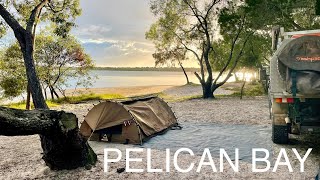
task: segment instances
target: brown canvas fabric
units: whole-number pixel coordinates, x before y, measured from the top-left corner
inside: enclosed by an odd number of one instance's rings
[[[177,123],[176,117],[169,106],[161,99],[157,97],[153,97],[149,98],[139,99],[129,101],[119,102],[115,102],[109,101],[103,102],[95,106],[89,111],[82,124],[80,128],[80,132],[86,137],[91,136],[94,131],[103,129],[111,127],[118,125],[122,125],[122,133],[119,135],[113,135],[113,142],[124,142],[127,138],[129,141],[129,143],[137,144],[141,142],[141,140],[166,129]],[[132,120],[133,117],[135,122],[130,125],[126,126],[123,123]]]
[[[128,111],[119,104],[115,102],[107,101],[108,102],[103,102],[97,105],[89,111],[89,112],[85,118],[85,120],[91,128],[91,129],[96,130],[102,129],[117,125],[123,124],[123,122],[132,119]]]
[[[297,38],[291,41],[283,48],[278,57],[279,61],[281,61],[285,66],[295,70],[305,70],[320,71],[320,37],[318,36],[305,36]]]
[[[144,101],[138,101],[129,105],[125,105],[127,109],[129,109],[131,114],[132,114],[137,122],[140,126],[144,133],[148,136],[164,130],[177,122],[175,117],[173,113],[169,107],[159,98],[154,98]]]

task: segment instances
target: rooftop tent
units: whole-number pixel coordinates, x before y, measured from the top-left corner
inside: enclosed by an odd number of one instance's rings
[[[308,36],[304,36],[294,39],[287,44],[286,44],[284,48],[279,50],[281,51],[278,56],[279,61],[285,65],[287,67],[297,70],[299,70],[320,71],[320,36],[310,35],[306,35]]]
[[[280,51],[278,57],[278,70],[281,77],[286,83],[286,87],[288,92],[293,94],[316,95],[320,95],[320,35],[308,35],[302,36],[292,40],[285,45]]]
[[[127,101],[108,101],[102,102],[92,108],[88,113],[80,127],[80,131],[82,135],[91,140],[95,140],[108,139],[105,141],[112,142],[139,144],[156,134],[162,132],[171,127],[177,124],[176,118],[170,107],[161,99],[157,97],[147,97],[143,98],[140,98]],[[106,135],[107,137],[102,138],[102,135]]]

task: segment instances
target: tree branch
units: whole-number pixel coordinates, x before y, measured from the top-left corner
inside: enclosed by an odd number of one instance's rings
[[[54,9],[56,8],[50,3],[52,2],[48,3],[48,5],[49,9],[53,12],[55,13],[59,13],[59,12],[63,11],[66,4],[66,0],[64,0],[63,3],[62,7],[58,10]]]
[[[231,77],[231,73],[233,72],[237,65],[242,55],[247,42],[253,33],[252,31],[251,33],[250,33],[246,36],[245,40],[242,45],[242,47],[239,53],[236,58],[234,63],[232,67],[227,75],[227,76],[223,81],[216,85],[216,87],[220,87],[221,86],[225,83],[226,83],[229,78]]]
[[[190,8],[194,15],[197,19],[203,29],[205,29],[205,26],[204,26],[202,21],[201,20],[199,15],[197,11],[199,10],[195,7],[191,7],[193,6],[187,1],[189,0],[184,0],[184,1],[188,6]]]
[[[57,125],[58,120],[61,120],[61,116],[66,112],[59,111],[43,110],[36,110],[30,111],[14,109],[0,107],[0,135],[13,136],[23,135],[44,134],[51,132],[52,128]]]
[[[40,14],[42,8],[50,1],[48,0],[44,0],[42,1],[32,10],[31,14],[27,23],[26,31],[31,32],[33,32],[34,24],[36,20],[39,15],[39,12]]]
[[[243,28],[242,29],[242,25],[241,28],[239,28],[235,38],[233,40],[231,45],[231,49],[229,50],[231,50],[227,61],[223,68],[220,71],[213,84],[217,84],[217,82],[222,75],[225,71],[229,65],[233,57],[233,54],[236,43],[241,33]]]
[[[209,15],[210,12],[214,6],[215,5],[221,1],[222,0],[214,0],[210,6],[209,7],[205,15],[204,19],[207,19]]]
[[[204,84],[204,80],[201,78],[197,72],[194,72],[195,76],[197,77],[201,84]]]

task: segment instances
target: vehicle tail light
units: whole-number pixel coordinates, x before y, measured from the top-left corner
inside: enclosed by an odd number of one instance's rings
[[[294,98],[275,98],[275,102],[278,103],[294,103]]]
[[[287,98],[287,103],[294,103],[294,98]]]
[[[277,103],[282,103],[282,98],[276,98],[275,101]]]

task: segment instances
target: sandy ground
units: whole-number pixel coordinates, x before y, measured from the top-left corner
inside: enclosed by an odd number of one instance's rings
[[[163,93],[164,93],[172,97],[176,97],[191,96],[201,95],[202,93],[202,89],[200,85],[183,85],[185,86],[172,87],[164,90]],[[224,88],[219,88],[213,93],[216,95],[226,95],[234,93],[232,92],[234,91],[226,90],[222,89]]]
[[[99,142],[90,142],[91,146],[98,155],[98,163],[90,171],[83,168],[69,171],[51,171],[44,163],[41,159],[41,148],[38,135],[33,136],[17,137],[10,137],[0,136],[0,179],[313,179],[318,171],[319,167],[320,158],[319,154],[312,152],[305,163],[305,173],[299,173],[300,164],[291,151],[291,148],[297,148],[302,155],[308,148],[300,143],[285,146],[273,145],[273,150],[272,159],[276,158],[281,147],[286,149],[294,172],[289,173],[286,166],[280,166],[276,172],[272,172],[272,168],[268,171],[263,173],[252,173],[252,163],[240,161],[239,173],[234,172],[228,163],[224,162],[224,173],[213,172],[209,166],[204,166],[200,172],[196,172],[201,157],[184,154],[179,155],[178,159],[178,163],[181,168],[186,168],[191,162],[195,162],[195,167],[189,173],[180,173],[173,167],[173,151],[170,155],[170,159],[171,165],[170,172],[156,173],[131,173],[127,172],[119,173],[116,172],[118,168],[125,168],[125,157],[123,156],[120,162],[111,163],[109,173],[103,173],[103,150],[105,147],[112,148],[119,148],[124,155],[126,148],[132,148],[132,145],[112,144],[107,144]],[[267,101],[265,97],[247,98],[240,100],[237,98],[224,98],[213,100],[206,100],[198,99],[168,103],[172,107],[176,114],[179,122],[204,122],[217,123],[261,125],[270,126],[270,124]],[[88,111],[98,101],[92,101],[87,103],[62,105],[56,109],[74,112],[81,122]],[[152,149],[152,167],[165,169],[165,151]],[[184,95],[189,95],[194,92],[194,88],[187,86],[180,91],[174,88],[166,91],[165,92],[171,95],[177,94]],[[139,157],[143,158],[143,162],[138,163],[130,163],[130,167],[135,168],[142,168],[146,170],[146,150],[142,153],[138,153]],[[218,171],[220,170],[219,165],[219,159],[213,158],[214,163]],[[110,157],[116,157],[115,154],[110,154]],[[221,92],[230,93],[229,92],[221,90]],[[275,165],[271,163],[271,167]]]

